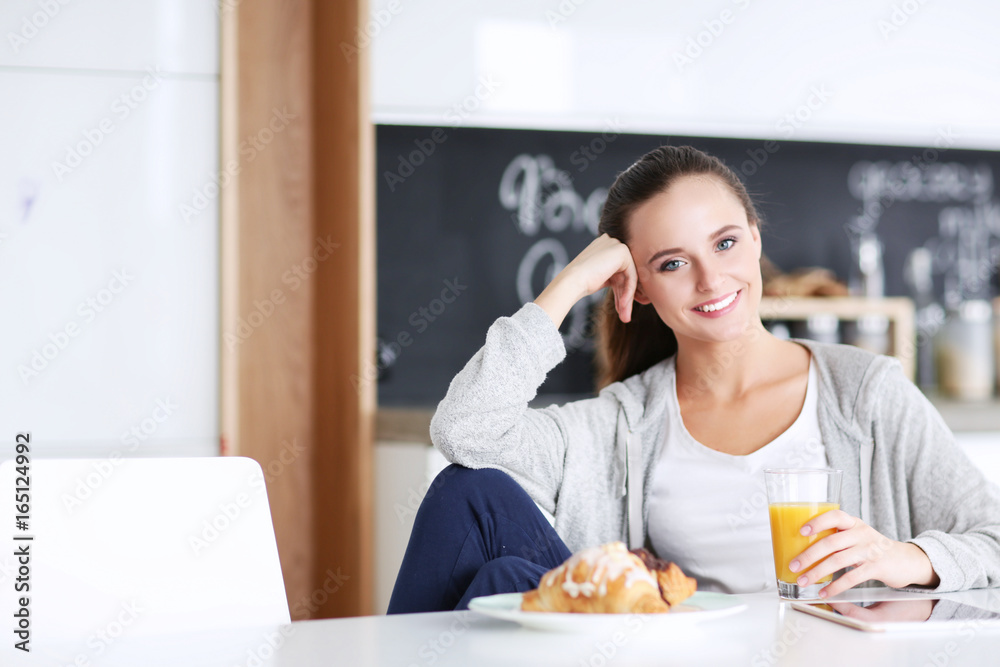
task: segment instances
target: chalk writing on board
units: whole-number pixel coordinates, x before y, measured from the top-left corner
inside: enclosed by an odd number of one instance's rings
[[[520,232],[528,237],[539,237],[519,261],[516,277],[516,291],[521,303],[533,301],[539,292],[564,268],[571,258],[562,241],[545,233],[577,232],[591,238],[596,237],[601,209],[607,196],[607,188],[596,188],[585,197],[575,190],[572,179],[565,170],[558,169],[551,156],[522,154],[515,157],[504,170],[499,187],[499,200],[504,209],[512,212],[511,218]],[[592,302],[600,298],[602,294],[598,293],[580,301],[573,308],[567,318],[568,331],[563,333],[564,341],[568,349],[591,349],[592,345],[589,334],[589,309]]]
[[[882,215],[895,201],[938,202],[943,206],[938,214],[938,234],[927,240],[924,246],[933,252],[935,273],[944,274],[946,306],[954,306],[966,299],[989,298],[989,281],[1000,254],[1000,206],[993,198],[995,181],[992,167],[986,163],[964,164],[957,161],[918,163],[912,161],[857,161],[848,172],[848,188],[853,197],[863,202],[863,212],[848,232],[874,232]]]

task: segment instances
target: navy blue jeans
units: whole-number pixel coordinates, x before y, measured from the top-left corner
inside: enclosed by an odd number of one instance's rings
[[[417,512],[413,529],[388,607],[389,614],[466,609],[470,599],[478,596],[509,592],[523,592],[535,588],[544,573],[564,562],[572,554],[525,491],[508,474],[492,469],[474,470],[451,464],[435,478]]]

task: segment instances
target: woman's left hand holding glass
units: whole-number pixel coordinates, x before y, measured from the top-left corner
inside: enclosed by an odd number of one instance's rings
[[[792,560],[790,566],[791,572],[802,573],[798,580],[799,587],[808,586],[844,568],[852,568],[821,590],[819,594],[823,598],[833,596],[866,581],[877,580],[892,588],[914,585],[937,587],[939,580],[926,554],[915,544],[891,540],[861,520],[841,510],[833,510],[819,515],[803,525],[801,532],[807,536],[833,529],[838,531],[817,541]]]

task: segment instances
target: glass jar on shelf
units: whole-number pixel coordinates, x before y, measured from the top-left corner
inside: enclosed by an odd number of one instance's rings
[[[994,330],[991,304],[984,300],[969,300],[961,303],[956,311],[952,312],[938,334],[937,352],[939,385],[942,392],[951,397],[963,400],[987,400],[993,395],[996,373]]]
[[[871,313],[859,317],[852,328],[852,334],[848,342],[856,346],[877,354],[888,354],[890,349],[889,318],[885,315]]]
[[[804,321],[797,321],[793,323],[792,332],[793,337],[811,340],[824,343],[840,343],[840,321],[836,315],[828,313],[819,313],[808,316]]]

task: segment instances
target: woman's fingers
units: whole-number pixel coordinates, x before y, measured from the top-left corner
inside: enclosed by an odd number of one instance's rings
[[[809,586],[840,570],[857,565],[863,560],[854,548],[849,548],[834,553],[809,568],[802,570],[797,582],[801,587]]]
[[[873,578],[868,572],[863,566],[850,570],[820,590],[819,596],[823,598],[834,596],[866,581]]]
[[[622,322],[627,323],[631,321],[632,300],[626,287],[623,286],[615,289],[616,308],[619,318]]]
[[[620,320],[626,323],[630,321],[637,281],[637,274],[630,254],[625,247],[624,257],[620,271],[613,276],[612,288],[615,294],[616,307]]]
[[[819,515],[804,524],[800,530],[800,533],[805,536],[816,534],[828,530],[835,529],[840,531],[847,530],[855,526],[859,520],[852,516],[841,510],[830,510]]]
[[[848,548],[857,543],[857,537],[847,529],[841,532],[836,532],[817,541],[804,550],[794,558],[789,565],[792,572],[798,572],[807,570],[824,558],[831,554]]]
[[[807,570],[819,561],[833,553],[847,548],[856,542],[856,536],[848,531],[858,523],[857,519],[840,510],[831,510],[814,518],[802,526],[799,532],[805,536],[817,534],[829,530],[839,531],[827,536],[811,545],[792,560],[789,565],[792,572],[798,572]]]

